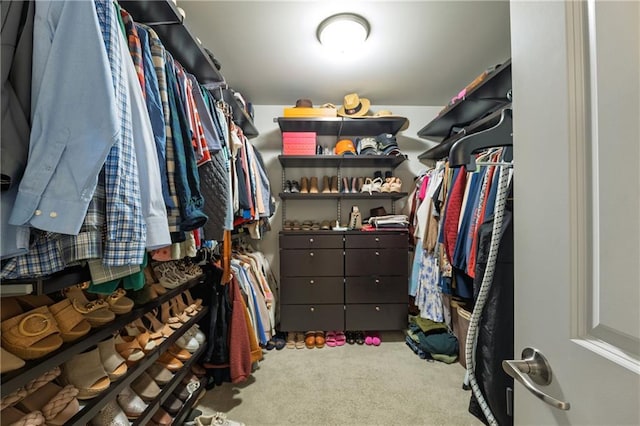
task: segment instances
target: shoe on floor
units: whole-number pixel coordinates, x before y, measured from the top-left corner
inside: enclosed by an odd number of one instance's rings
[[[244,423],[227,419],[226,414],[218,412],[213,415],[209,416],[202,415],[195,418],[195,424],[198,426],[245,426]]]
[[[289,332],[287,333],[286,344],[286,348],[290,349],[294,349],[296,346],[296,333],[294,332]]]

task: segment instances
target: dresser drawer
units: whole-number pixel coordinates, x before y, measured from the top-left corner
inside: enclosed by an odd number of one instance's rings
[[[282,304],[280,307],[280,329],[284,331],[332,330],[344,330],[344,304],[336,304],[320,305],[316,304],[298,305],[292,305]]]
[[[406,303],[400,304],[350,304],[346,305],[345,318],[347,330],[402,330],[407,328],[408,322],[408,308]]]
[[[280,235],[280,249],[315,249],[320,248],[327,249],[336,248],[343,249],[343,238],[342,234],[334,235],[306,234],[304,235]]]
[[[345,281],[345,300],[347,304],[352,303],[400,303],[407,302],[408,298],[408,278],[397,276],[372,276],[370,277],[347,277]]]
[[[345,276],[352,276],[391,275],[402,276],[408,276],[408,251],[404,249],[351,249],[346,251],[345,260]]]
[[[335,303],[344,304],[344,287],[343,278],[341,277],[287,277],[281,278],[280,285],[280,303],[285,304],[308,304],[312,303],[325,304]]]
[[[349,249],[356,248],[377,248],[381,249],[396,248],[400,248],[407,249],[409,245],[408,233],[387,235],[373,234],[368,234],[364,233],[361,235],[352,235],[350,234],[345,236],[345,248]]]
[[[280,250],[280,277],[311,276],[309,277],[324,276],[343,276],[344,270],[344,257],[342,249],[300,249],[296,250]]]

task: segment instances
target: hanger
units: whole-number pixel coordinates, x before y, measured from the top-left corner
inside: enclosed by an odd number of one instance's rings
[[[512,109],[509,107],[501,110],[501,114],[499,122],[493,127],[471,134],[465,136],[456,141],[451,148],[449,155],[449,163],[451,167],[459,167],[464,166],[468,172],[476,170],[476,160],[473,154],[487,148],[502,146],[513,146],[512,113]],[[507,162],[512,160],[512,151],[508,149],[504,159]],[[505,165],[501,163],[491,165]]]

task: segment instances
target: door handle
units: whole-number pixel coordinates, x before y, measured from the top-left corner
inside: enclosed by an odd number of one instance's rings
[[[503,360],[502,363],[503,370],[510,376],[518,381],[528,390],[541,400],[561,410],[570,410],[570,403],[553,398],[537,388],[536,385],[547,386],[552,382],[552,370],[546,358],[539,350],[527,346],[522,352],[522,360]]]

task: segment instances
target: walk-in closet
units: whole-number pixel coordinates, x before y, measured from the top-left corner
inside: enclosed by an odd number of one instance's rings
[[[379,1],[3,0],[0,246],[0,424],[11,426],[68,425],[115,426],[411,425],[640,424],[640,220],[640,3],[636,1]]]

